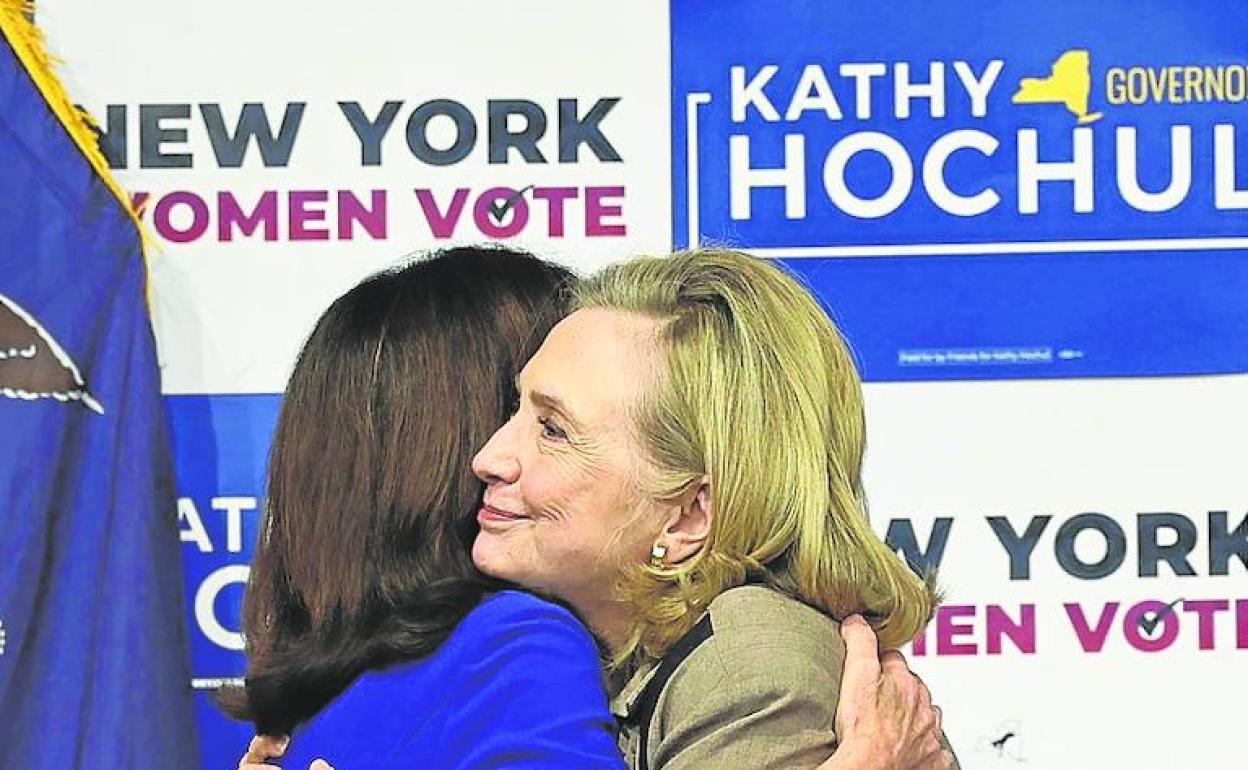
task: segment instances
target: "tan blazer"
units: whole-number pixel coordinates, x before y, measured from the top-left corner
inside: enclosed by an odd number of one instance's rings
[[[714,633],[679,665],[658,698],[647,739],[649,770],[746,770],[815,768],[833,753],[838,743],[833,726],[846,650],[836,622],[819,612],[764,586],[744,586],[722,593],[708,606]],[[610,704],[621,724],[620,747],[630,767],[638,767],[639,740],[636,710],[638,698],[655,669],[650,667],[635,674]]]

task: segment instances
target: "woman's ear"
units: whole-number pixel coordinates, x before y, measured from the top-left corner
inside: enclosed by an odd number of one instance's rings
[[[711,480],[709,476],[704,476],[696,482],[679,499],[656,543],[664,547],[666,552],[662,561],[664,566],[673,567],[697,555],[702,549],[710,534],[714,514],[713,510]]]

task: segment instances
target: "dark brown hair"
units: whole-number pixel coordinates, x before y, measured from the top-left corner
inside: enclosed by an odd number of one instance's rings
[[[265,516],[244,601],[244,626],[248,657],[245,687],[222,692],[218,700],[230,715],[253,721],[259,734],[283,734],[318,712],[364,671],[422,657],[436,650],[457,624],[495,585],[475,569],[470,556],[482,486],[469,467],[474,453],[507,418],[517,373],[565,311],[571,273],[527,254],[501,248],[471,247],[446,250],[420,261],[370,277],[335,301],[319,320],[298,359],[286,391],[270,455]]]

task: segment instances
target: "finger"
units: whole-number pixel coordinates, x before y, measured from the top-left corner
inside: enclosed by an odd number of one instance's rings
[[[885,682],[890,688],[895,690],[902,701],[913,705],[916,712],[923,712],[924,717],[931,706],[931,695],[925,683],[909,669],[905,656],[895,650],[888,650],[881,657],[881,688],[885,689]]]
[[[954,757],[951,751],[945,749],[941,751],[937,767],[940,770],[951,770],[955,766]]]
[[[921,708],[928,708],[932,706],[931,693],[921,678],[911,672],[911,685],[914,689],[917,702]]]
[[[257,735],[251,739],[246,753],[240,762],[240,766],[245,763],[262,763],[268,759],[283,756],[289,742],[289,736],[280,737],[261,735]]]
[[[846,658],[842,678],[842,698],[848,693],[864,693],[873,691],[880,677],[881,665],[878,657],[878,642],[874,632],[866,621],[859,615],[851,615],[841,623],[841,633],[846,649]]]
[[[240,769],[245,765],[251,763],[262,763],[266,757],[263,752],[260,742],[261,738],[257,736],[252,738],[245,753],[239,762]]]
[[[937,705],[933,705],[932,710],[935,716],[935,723],[937,731],[942,730],[943,715],[943,711],[941,707]]]
[[[884,676],[904,679],[912,675],[909,669],[908,664],[904,656],[898,650],[888,650],[880,655],[880,665]]]
[[[905,704],[905,708],[913,716],[918,707],[919,700],[916,690],[914,675],[910,672],[903,656],[895,650],[888,650],[881,655],[880,663],[881,671],[878,686],[881,696],[886,696],[893,705]]]
[[[309,770],[335,770],[329,763],[322,759],[317,759],[310,765]]]
[[[260,743],[261,739],[260,736],[255,736],[250,741],[248,747],[239,763],[239,767],[241,768],[248,763],[262,762],[265,757],[261,754]]]
[[[279,766],[275,765],[267,764],[256,762],[247,762],[239,765],[239,770],[282,770]]]

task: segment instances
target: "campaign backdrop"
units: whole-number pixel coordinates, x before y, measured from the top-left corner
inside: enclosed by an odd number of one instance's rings
[[[908,656],[931,686],[964,768],[1222,767],[1238,759],[1239,695],[1248,676],[1248,406],[1248,49],[1248,19],[1235,2],[1190,2],[1163,9],[1123,1],[1033,3],[655,2],[397,3],[220,2],[179,6],[147,0],[48,0],[37,12],[71,93],[98,121],[104,151],[152,236],[152,302],[175,455],[187,608],[205,768],[233,766],[251,732],[213,708],[209,693],[244,670],[238,609],[263,505],[264,463],[285,380],[300,344],[327,303],[366,274],[422,249],[494,239],[525,247],[586,273],[618,259],[698,244],[724,244],[783,261],[810,284],[849,338],[868,384],[868,487],[874,527],[918,569],[937,568],[947,603]]]

